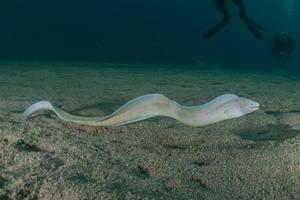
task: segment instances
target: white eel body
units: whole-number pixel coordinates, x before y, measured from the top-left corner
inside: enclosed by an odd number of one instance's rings
[[[240,117],[246,114],[250,113],[259,109],[259,105],[258,103],[246,98],[242,98],[231,94],[224,94],[212,100],[205,104],[197,106],[183,106],[174,101],[172,101],[163,95],[159,94],[150,94],[142,96],[133,99],[122,106],[110,115],[102,117],[90,117],[76,116],[68,113],[59,108],[54,106],[49,101],[41,101],[34,104],[27,108],[22,114],[22,118],[25,119],[40,111],[52,111],[61,119],[66,121],[84,125],[97,126],[117,126],[131,123],[157,116],[161,116],[170,117],[190,126],[204,126],[228,119]]]

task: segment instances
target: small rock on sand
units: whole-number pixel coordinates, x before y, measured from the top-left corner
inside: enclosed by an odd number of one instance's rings
[[[291,127],[291,129],[298,130],[300,130],[300,113],[283,113],[278,116],[278,122],[281,124],[286,125]]]

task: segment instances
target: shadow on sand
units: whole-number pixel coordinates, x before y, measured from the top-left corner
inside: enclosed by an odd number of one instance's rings
[[[263,128],[258,128],[256,127],[244,129],[237,132],[235,134],[239,136],[243,139],[245,140],[260,141],[269,141],[271,140],[281,142],[285,141],[287,139],[295,137],[299,135],[300,131],[292,130],[287,126],[282,125],[278,124],[279,125],[268,125],[267,127]]]

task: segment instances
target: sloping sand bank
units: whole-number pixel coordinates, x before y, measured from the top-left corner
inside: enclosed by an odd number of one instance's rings
[[[300,199],[300,132],[278,123],[278,116],[282,113],[300,113],[300,76],[286,73],[276,74],[266,74],[255,72],[226,71],[219,69],[194,68],[190,66],[175,67],[169,66],[149,66],[93,63],[51,62],[35,63],[31,62],[7,62],[0,65],[0,199],[168,199]],[[20,114],[26,107],[39,100],[47,100],[71,113],[90,116],[102,116],[110,113],[130,99],[148,93],[160,93],[184,105],[195,105],[204,103],[215,97],[225,93],[231,93],[250,98],[262,104],[262,110],[244,117],[201,128],[188,127],[168,118],[155,118],[130,125],[113,128],[96,128],[80,126],[63,122],[49,112],[26,121],[20,120]]]

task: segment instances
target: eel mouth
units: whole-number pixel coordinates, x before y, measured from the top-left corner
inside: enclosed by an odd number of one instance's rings
[[[256,106],[250,106],[250,109],[257,110],[261,109],[260,108],[260,106],[258,105]]]
[[[252,105],[249,106],[250,109],[257,110],[260,108],[260,104],[256,102],[253,102]]]

